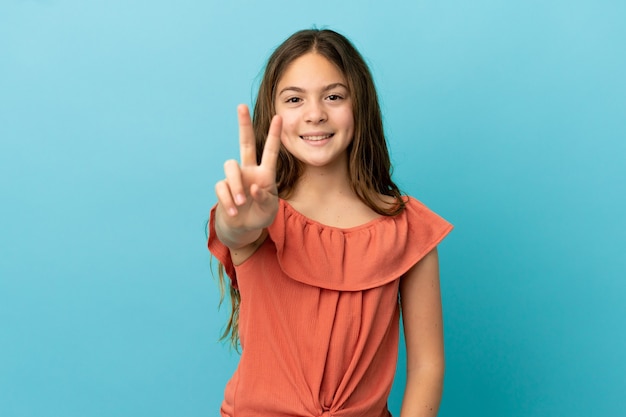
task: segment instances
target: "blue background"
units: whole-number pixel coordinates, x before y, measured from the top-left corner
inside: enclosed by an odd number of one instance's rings
[[[216,341],[228,312],[217,310],[218,294],[205,247],[204,226],[224,160],[238,155],[235,105],[251,102],[262,66],[272,49],[296,29],[327,26],[349,35],[371,65],[379,89],[398,183],[457,226],[440,248],[448,372],[440,416],[626,416],[626,275],[625,166],[626,146],[626,3],[617,0],[523,1],[473,0],[377,2],[367,1],[154,1],[0,0],[0,416],[216,416],[226,382],[235,367],[238,356]],[[401,369],[390,400],[391,411],[398,415],[404,377]]]

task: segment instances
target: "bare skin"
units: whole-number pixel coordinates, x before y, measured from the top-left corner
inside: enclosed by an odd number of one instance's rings
[[[406,383],[400,417],[436,417],[442,396],[445,363],[443,337],[443,325],[437,249],[435,248],[403,276],[400,287],[400,291],[407,357]]]

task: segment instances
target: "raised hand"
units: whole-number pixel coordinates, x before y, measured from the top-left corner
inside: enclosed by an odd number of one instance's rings
[[[250,116],[247,106],[239,105],[237,109],[238,114],[240,153],[240,163],[234,160],[229,160],[224,163],[225,179],[217,183],[215,188],[218,199],[218,212],[219,222],[223,233],[227,234],[234,245],[250,243],[250,232],[254,233],[272,224],[278,209],[278,200],[276,184],[276,164],[280,147],[280,139],[282,127],[282,119],[278,116],[274,116],[270,126],[267,139],[264,147],[260,165],[257,165],[255,139]],[[239,241],[239,236],[244,241]]]

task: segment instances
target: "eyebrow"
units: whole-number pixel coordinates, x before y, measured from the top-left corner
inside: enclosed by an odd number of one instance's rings
[[[322,92],[326,92],[330,90],[334,89],[338,87],[341,87],[349,91],[348,87],[344,84],[339,82],[335,83],[333,83],[328,85],[322,89]],[[299,87],[293,86],[289,86],[284,88],[277,94],[280,95],[287,91],[292,91],[296,92],[301,93],[305,92],[305,90]]]

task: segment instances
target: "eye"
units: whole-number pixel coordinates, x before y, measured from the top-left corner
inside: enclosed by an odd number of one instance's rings
[[[302,100],[298,97],[291,97],[285,100],[286,103],[297,103],[301,101]]]
[[[328,100],[333,101],[341,100],[343,97],[339,95],[335,94],[332,94],[327,97]]]

